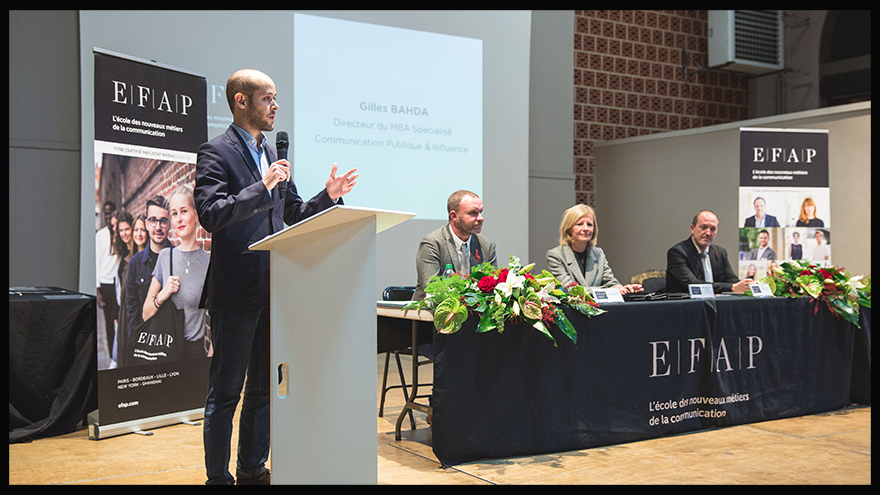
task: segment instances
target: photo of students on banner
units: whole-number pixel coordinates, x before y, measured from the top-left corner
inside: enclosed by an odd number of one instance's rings
[[[816,203],[812,197],[806,197],[801,204],[799,211],[798,219],[796,222],[796,226],[803,227],[825,227],[824,221],[816,217],[817,207]]]
[[[208,331],[206,310],[198,307],[211,254],[203,250],[197,239],[199,224],[191,186],[178,186],[169,196],[168,203],[172,226],[179,241],[177,246],[164,249],[159,253],[146,299],[143,303],[143,320],[147,321],[159,314],[166,305],[174,305],[175,309],[182,312],[183,319],[176,318],[168,331],[174,330],[174,334],[153,334],[134,332],[128,337],[137,352],[139,345],[154,342],[158,347],[158,354],[140,354],[133,352],[131,357],[148,361],[161,359],[164,348],[174,349],[174,356],[187,359],[207,357],[213,355]]]
[[[739,203],[739,276],[759,279],[768,275],[775,264],[788,260],[806,260],[825,265],[831,265],[830,236],[831,232],[830,191],[828,180],[827,132],[808,129],[752,129],[741,129]]]
[[[740,187],[739,216],[740,228],[770,228],[811,227],[830,228],[830,193],[828,188],[780,188],[774,189],[746,187]]]
[[[96,211],[100,206],[104,227],[96,233],[96,260],[100,275],[106,272],[107,282],[102,285],[103,313],[98,339],[99,369],[109,369],[177,359],[210,357],[212,353],[209,320],[206,311],[198,306],[210,256],[210,235],[199,225],[192,194],[195,165],[190,163],[172,162],[105,154],[96,170],[96,199]],[[124,187],[139,181],[138,187]],[[110,238],[106,248],[101,244]]]
[[[812,239],[808,239],[807,244],[811,257],[810,259],[815,263],[826,266],[831,266],[831,260],[830,231],[825,229],[812,229]]]
[[[742,279],[746,277],[756,280],[767,276],[770,264],[782,259],[781,254],[784,248],[783,228],[766,228],[740,227],[739,234],[738,273]]]
[[[769,227],[769,228],[781,226],[775,215],[772,215],[767,212],[767,200],[761,196],[755,196],[751,203],[754,208],[755,214],[746,218],[743,227],[756,227],[760,228]]]

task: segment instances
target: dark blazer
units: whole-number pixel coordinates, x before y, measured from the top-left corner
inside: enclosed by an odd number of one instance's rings
[[[678,292],[688,293],[688,284],[703,284],[707,283],[702,277],[702,263],[697,249],[690,237],[668,249],[666,273],[667,285],[666,290],[671,293]],[[719,246],[712,244],[708,250],[714,281],[712,285],[715,293],[730,292],[733,284],[739,281],[729,262],[726,250]]]
[[[764,225],[765,228],[776,227],[781,227],[778,221],[775,216],[765,214],[765,218]],[[755,214],[745,220],[744,227],[756,227],[756,219]]]
[[[142,323],[143,306],[152,280],[152,273],[155,267],[151,254],[148,240],[148,246],[132,256],[129,261],[124,284],[125,295],[122,303],[124,310],[122,311],[127,332],[120,337],[127,339],[130,331]],[[174,246],[166,237],[162,248]]]
[[[290,180],[283,206],[278,193],[278,186],[270,194],[262,182],[259,170],[244,142],[234,128],[229,127],[225,133],[202,145],[198,149],[194,194],[200,224],[211,234],[211,258],[202,294],[200,307],[232,309],[261,309],[269,307],[269,251],[249,251],[248,246],[284,228],[284,223],[291,225],[336,204],[342,204],[341,199],[335,204],[324,189],[309,201],[304,201],[297,193],[295,185]],[[269,164],[277,160],[276,150],[270,144],[266,150]]]

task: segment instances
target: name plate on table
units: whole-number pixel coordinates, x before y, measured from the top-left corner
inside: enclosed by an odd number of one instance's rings
[[[749,287],[754,297],[773,297],[774,295],[768,284],[764,283],[760,283],[756,284],[750,284]]]
[[[624,300],[619,289],[613,288],[604,289],[602,288],[591,289],[596,303],[601,305],[611,303],[623,303]]]
[[[710,284],[689,284],[689,293],[691,299],[695,299],[714,298],[715,296],[713,286]]]

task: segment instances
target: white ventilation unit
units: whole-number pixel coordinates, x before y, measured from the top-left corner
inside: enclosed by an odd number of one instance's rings
[[[710,68],[720,68],[753,74],[760,74],[784,69],[783,50],[783,10],[709,10],[708,15],[708,62]]]

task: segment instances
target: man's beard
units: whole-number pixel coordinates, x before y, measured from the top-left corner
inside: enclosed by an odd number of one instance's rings
[[[247,122],[251,127],[259,130],[260,131],[272,131],[274,128],[274,123],[270,120],[258,114],[253,113],[249,113],[246,117]]]
[[[458,221],[455,225],[458,231],[469,235],[472,234],[480,233],[482,224],[469,225],[462,221]]]

